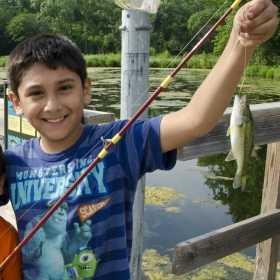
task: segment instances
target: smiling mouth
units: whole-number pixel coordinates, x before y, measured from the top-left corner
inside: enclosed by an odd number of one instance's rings
[[[79,266],[79,268],[84,270],[88,270],[92,269],[92,266],[88,266],[90,265],[86,266]]]
[[[53,217],[54,221],[59,223],[64,222],[64,220],[56,218],[57,217]]]
[[[58,123],[64,120],[67,116],[62,116],[64,117],[53,119],[44,119],[46,122],[51,123]]]

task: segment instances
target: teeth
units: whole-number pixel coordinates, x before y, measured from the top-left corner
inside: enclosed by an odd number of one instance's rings
[[[65,117],[60,117],[62,118],[54,119],[46,119],[47,122],[52,123],[57,123],[63,120]]]
[[[59,222],[64,222],[64,220],[56,218],[57,217],[53,217],[54,221],[58,222],[61,223]]]
[[[92,269],[92,266],[79,266],[80,269],[86,269],[84,270],[91,269]]]

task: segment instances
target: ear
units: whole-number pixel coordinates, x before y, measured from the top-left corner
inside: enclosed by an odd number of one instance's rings
[[[12,102],[17,115],[20,116],[22,116],[24,113],[22,108],[21,105],[19,98],[12,92],[9,92],[9,95],[8,95],[11,102]]]
[[[91,82],[90,78],[87,78],[84,85],[84,104],[89,104],[91,100]]]

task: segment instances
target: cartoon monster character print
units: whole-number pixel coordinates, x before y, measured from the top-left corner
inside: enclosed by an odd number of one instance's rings
[[[90,279],[94,276],[97,265],[97,264],[100,260],[101,259],[96,260],[95,255],[92,251],[90,246],[85,246],[77,249],[75,257],[73,263],[68,264],[64,266],[64,268],[67,274],[67,280],[81,280]]]
[[[64,268],[65,264],[65,259],[68,259],[70,263],[76,254],[77,248],[84,248],[92,236],[90,227],[91,223],[89,219],[83,222],[81,228],[77,222],[73,224],[75,233],[73,238],[70,241],[66,230],[68,205],[64,201],[56,210],[38,231],[34,235],[23,248],[23,256],[35,265],[24,271],[25,277],[28,279],[40,279],[44,280],[57,279],[61,280],[72,279],[85,279],[83,278],[69,278]],[[47,213],[34,217],[27,225],[25,231],[25,237],[42,218]],[[75,258],[73,263],[75,267],[79,267],[78,262],[93,259],[88,254],[88,258],[79,258],[77,254],[77,259]],[[50,209],[55,203],[55,201],[49,201],[47,205]],[[91,265],[94,267],[93,275],[97,263],[94,257],[96,263]],[[87,278],[89,274],[84,274]]]

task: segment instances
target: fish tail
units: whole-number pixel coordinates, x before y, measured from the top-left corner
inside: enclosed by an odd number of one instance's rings
[[[236,189],[240,187],[241,187],[242,191],[246,190],[245,189],[247,177],[246,175],[238,174],[236,174],[234,180],[233,184],[233,188]]]

